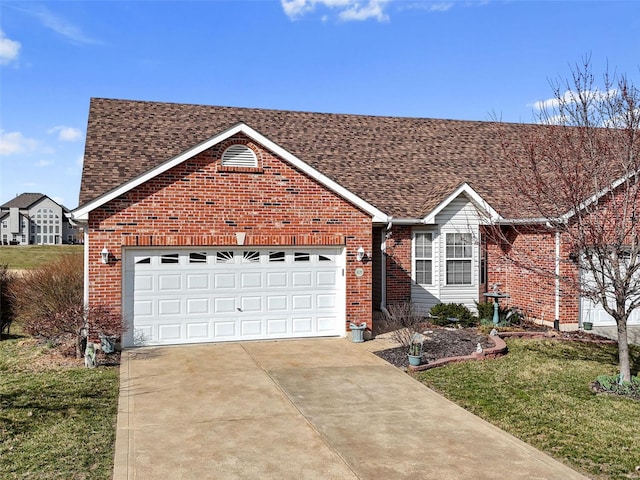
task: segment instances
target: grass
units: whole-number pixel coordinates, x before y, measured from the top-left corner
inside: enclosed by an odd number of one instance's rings
[[[496,360],[455,364],[417,374],[419,380],[470,411],[592,478],[610,480],[640,478],[640,473],[635,468],[640,465],[640,402],[625,398],[593,393],[588,386],[599,374],[617,374],[617,351],[615,346],[545,340],[508,339],[509,355]],[[640,368],[640,348],[632,347],[632,370],[637,373]]]
[[[0,479],[60,479],[69,480],[94,479],[98,480],[111,478],[113,467],[118,388],[118,367],[101,367],[90,369],[75,365],[57,365],[52,351],[29,340],[12,339],[0,342]]]
[[[83,245],[20,245],[12,246],[0,245],[0,265],[7,265],[11,269],[31,269],[57,259],[60,255],[76,253],[83,253]]]

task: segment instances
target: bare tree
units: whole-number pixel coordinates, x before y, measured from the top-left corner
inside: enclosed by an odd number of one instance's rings
[[[566,288],[598,303],[616,321],[621,381],[630,381],[630,369],[627,324],[632,312],[640,305],[640,91],[627,76],[605,73],[599,89],[588,58],[574,67],[569,78],[552,83],[553,99],[539,103],[538,124],[522,128],[511,128],[498,125],[502,159],[509,167],[510,181],[514,186],[508,209],[520,213],[521,218],[536,219],[537,226],[512,224],[496,226],[488,230],[503,243],[512,244],[520,229],[559,232],[563,245],[568,245],[571,255],[562,262],[573,262],[573,266],[562,271],[575,273],[578,263],[584,274],[561,274],[557,266],[549,263],[542,265],[528,251],[506,248],[505,255],[511,261],[542,276],[562,282]]]

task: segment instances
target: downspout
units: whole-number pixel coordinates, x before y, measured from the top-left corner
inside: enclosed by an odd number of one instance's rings
[[[382,289],[380,310],[386,315],[391,316],[386,308],[387,301],[386,294],[386,261],[387,257],[386,250],[386,240],[390,237],[390,232],[394,224],[397,225],[418,225],[426,223],[424,218],[395,218],[392,216],[388,216],[388,221],[386,229],[385,237],[383,241],[385,248],[383,252],[382,271]]]
[[[381,257],[381,300],[380,307],[382,311],[386,313],[386,293],[387,289],[386,280],[386,264],[387,260],[386,249],[386,242],[387,238],[386,233],[382,230],[382,235],[381,244],[382,248]]]
[[[84,303],[85,307],[88,307],[89,301],[89,245],[88,224],[81,225],[83,229],[84,245],[84,288],[83,295]]]
[[[556,229],[555,236],[555,306],[554,327],[556,330],[560,330],[559,322],[560,314],[560,250],[561,243],[560,245],[561,238],[560,231]]]

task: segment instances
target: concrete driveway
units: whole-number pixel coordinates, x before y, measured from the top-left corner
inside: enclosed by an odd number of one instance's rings
[[[366,347],[340,339],[323,339],[211,344],[129,350],[122,354],[121,386],[116,445],[114,480],[133,479],[426,479],[585,479],[573,470],[458,407],[368,351]]]

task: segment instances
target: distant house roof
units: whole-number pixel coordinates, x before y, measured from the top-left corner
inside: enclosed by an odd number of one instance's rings
[[[42,199],[45,195],[41,193],[22,193],[4,204],[0,206],[0,208],[6,209],[13,208],[25,209]]]
[[[496,186],[495,174],[508,175],[507,166],[493,160],[500,158],[500,133],[493,122],[465,121],[317,113],[104,99],[91,99],[79,203],[84,205],[189,149],[240,123],[245,124],[354,194],[387,214],[395,217],[420,218],[427,216],[462,185],[467,184],[488,204],[505,217],[521,217],[527,213],[510,211],[510,190]],[[520,130],[531,126],[515,124],[501,124],[501,135],[516,136]]]
[[[7,202],[0,206],[1,209],[8,209],[12,208],[27,209],[44,198],[48,198],[55,203],[58,203],[51,199],[47,195],[40,193],[22,193],[11,200]],[[64,212],[69,212],[69,209],[63,205],[57,204],[60,205]]]

